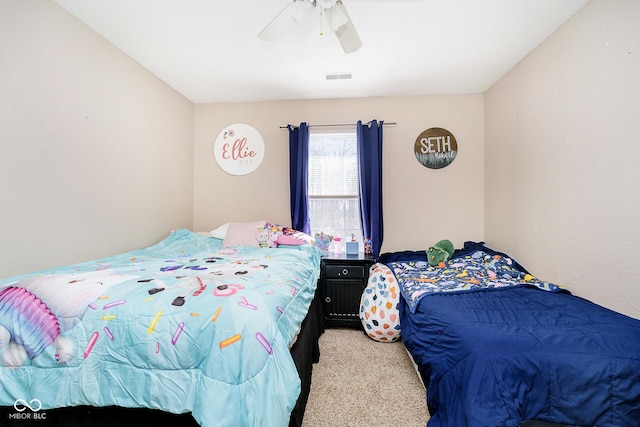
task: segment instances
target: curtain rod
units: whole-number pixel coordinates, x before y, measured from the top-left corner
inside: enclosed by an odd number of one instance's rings
[[[307,126],[308,128],[315,127],[339,127],[350,126],[354,126],[357,124],[355,123],[351,123],[347,124],[319,124],[315,125],[309,124]],[[396,125],[396,123],[394,122],[384,122],[383,120],[383,125]],[[292,125],[287,125],[285,126],[280,126],[280,129],[285,129]],[[368,122],[365,124],[370,125],[371,123],[372,122]],[[296,127],[298,126],[293,126]]]

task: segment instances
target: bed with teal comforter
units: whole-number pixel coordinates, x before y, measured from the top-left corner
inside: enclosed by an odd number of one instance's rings
[[[43,413],[46,409],[83,405],[152,408],[174,413],[191,412],[195,420],[203,426],[286,426],[300,392],[300,379],[289,351],[314,296],[319,272],[320,251],[313,245],[283,246],[275,248],[223,247],[221,240],[196,234],[187,230],[177,230],[153,246],[98,260],[6,279],[0,282],[0,406],[15,408],[15,416],[25,410]]]

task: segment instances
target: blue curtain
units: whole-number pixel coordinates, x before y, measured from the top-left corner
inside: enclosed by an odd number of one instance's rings
[[[363,238],[371,240],[373,258],[378,259],[383,240],[382,184],[382,135],[383,121],[378,122],[374,120],[365,124],[358,120],[356,128],[359,170],[361,227],[363,232]]]
[[[289,142],[290,176],[290,203],[292,228],[296,230],[310,234],[310,227],[308,197],[307,191],[308,175],[309,132],[307,123],[303,122],[299,127],[289,126]]]

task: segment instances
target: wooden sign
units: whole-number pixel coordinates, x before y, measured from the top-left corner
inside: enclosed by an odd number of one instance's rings
[[[244,175],[253,171],[259,166],[263,159],[265,150],[263,138],[256,129],[246,124],[232,124],[223,129],[217,137],[214,146],[214,154],[216,161],[221,168],[226,172],[233,175]]]
[[[456,156],[458,148],[456,139],[448,130],[441,128],[435,127],[423,131],[417,138],[414,145],[414,151],[416,158],[422,165],[431,169],[439,169],[447,166],[452,163]]]

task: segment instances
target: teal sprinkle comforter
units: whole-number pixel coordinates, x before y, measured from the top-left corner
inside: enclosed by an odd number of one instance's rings
[[[13,406],[17,402],[38,402],[43,409],[81,405],[154,408],[174,413],[190,412],[202,426],[286,426],[300,392],[300,380],[289,350],[313,298],[319,273],[320,252],[314,245],[282,246],[276,248],[222,247],[222,241],[185,230],[176,230],[163,240],[150,247],[98,260],[6,279],[0,282],[0,406]]]

